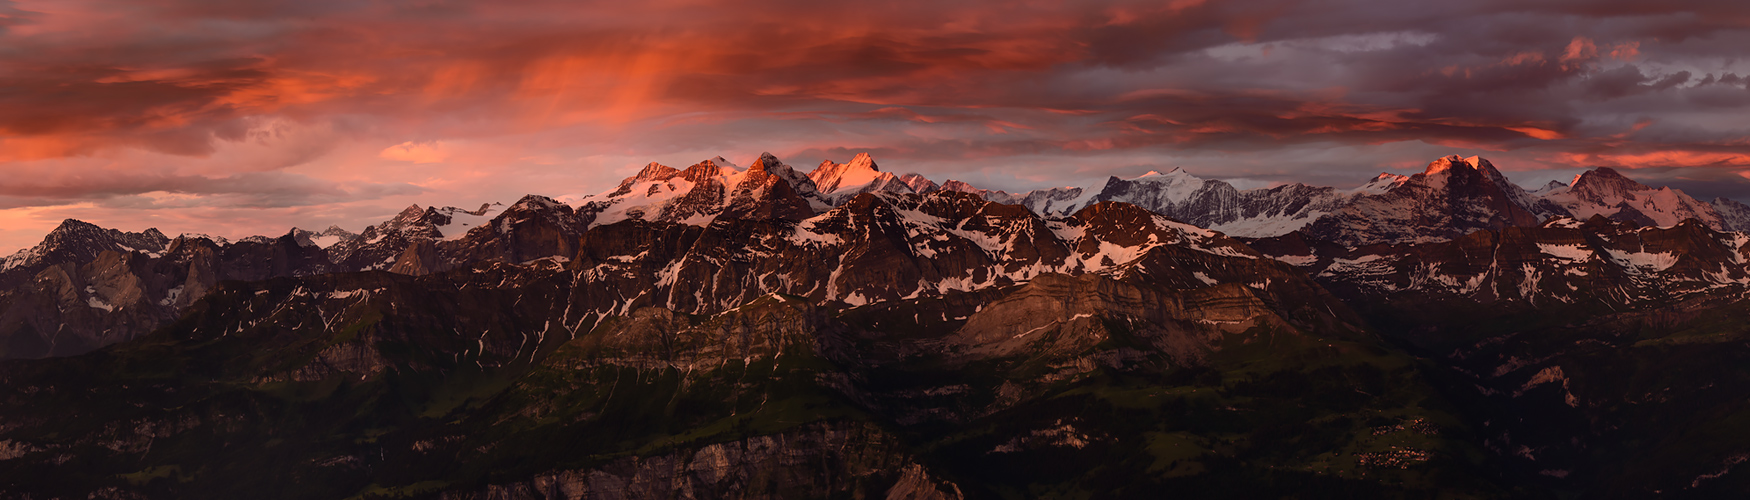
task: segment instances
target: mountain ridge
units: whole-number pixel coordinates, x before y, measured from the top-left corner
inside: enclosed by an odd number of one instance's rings
[[[188,498],[285,497],[549,498],[587,496],[669,496],[985,498],[1027,491],[1126,497],[1173,491],[1196,495],[1278,497],[1332,490],[1341,496],[1642,496],[1686,488],[1718,494],[1746,485],[1731,467],[1745,440],[1731,439],[1750,395],[1742,315],[1750,312],[1750,237],[1688,218],[1666,227],[1649,220],[1681,192],[1643,189],[1599,173],[1584,182],[1525,192],[1482,158],[1443,157],[1415,176],[1380,175],[1352,191],[1291,185],[1245,191],[1176,171],[1018,197],[957,182],[881,174],[866,155],[822,173],[832,193],[768,153],[744,169],[716,157],[679,170],[653,163],[602,196],[571,205],[539,194],[474,210],[413,206],[361,232],[293,230],[278,238],[223,239],[114,231],[75,221],[0,274],[0,356],[0,372],[0,490],[42,497]],[[1573,218],[1540,201],[1561,189],[1637,209]],[[1172,213],[1292,231],[1241,239]],[[1028,202],[1046,200],[1064,215],[1040,214]]]

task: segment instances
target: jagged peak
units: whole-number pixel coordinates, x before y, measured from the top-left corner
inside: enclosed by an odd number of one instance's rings
[[[1489,160],[1479,156],[1464,157],[1454,154],[1439,158],[1430,163],[1424,171],[1424,175],[1432,175],[1456,169],[1461,169],[1481,172],[1492,178],[1502,176]]]
[[[544,211],[566,206],[565,204],[547,196],[532,194],[528,194],[521,198],[504,212],[508,213],[516,211],[531,210]]]
[[[879,167],[868,153],[858,153],[848,163],[836,163],[829,159],[825,160],[817,167],[815,172],[823,176],[863,171],[880,172]]]
[[[721,167],[728,168],[734,170],[740,170],[739,166],[719,155],[711,158],[704,161],[704,163],[709,163]]]
[[[101,227],[81,220],[70,218],[66,218],[51,232],[61,232],[74,231],[84,229],[102,229]]]
[[[52,239],[72,237],[77,238],[81,235],[88,235],[95,234],[107,239],[121,238],[136,245],[149,243],[159,245],[166,243],[171,239],[156,228],[149,228],[138,233],[131,233],[115,229],[110,229],[77,219],[69,218],[64,220],[43,239],[45,244]],[[144,237],[151,242],[139,240],[135,237]]]
[[[1456,168],[1481,171],[1493,170],[1492,164],[1487,160],[1479,156],[1463,157],[1453,154],[1435,160],[1429,164],[1423,174],[1432,175],[1449,171]]]
[[[882,172],[868,153],[859,153],[849,162],[841,164],[826,159],[807,176],[822,193],[830,193],[841,190],[866,186],[876,182],[897,179],[893,174]]]
[[[880,170],[878,166],[867,152],[861,152],[853,157],[851,161],[846,165],[855,169],[861,169],[865,168],[879,172]]]
[[[1413,177],[1420,177],[1426,186],[1444,190],[1448,188],[1448,181],[1455,172],[1470,172],[1461,176],[1468,178],[1473,172],[1484,183],[1493,185],[1504,192],[1517,203],[1528,203],[1523,189],[1515,185],[1488,160],[1479,156],[1463,157],[1454,154],[1434,160],[1423,173]]]
[[[643,181],[660,180],[672,177],[681,171],[656,162],[650,162],[633,177],[632,181]]]
[[[751,173],[757,171],[772,171],[781,167],[789,167],[774,155],[768,152],[762,152],[760,156],[748,167],[747,171]]]
[[[679,176],[691,182],[700,183],[735,173],[738,169],[725,163],[719,163],[720,157],[702,161],[689,167],[681,172]]]
[[[911,188],[914,193],[926,194],[941,189],[940,185],[918,173],[912,172],[899,176],[899,180]]]
[[[941,184],[939,189],[943,191],[951,191],[978,194],[989,192],[989,190],[982,189],[960,180],[949,179]]]

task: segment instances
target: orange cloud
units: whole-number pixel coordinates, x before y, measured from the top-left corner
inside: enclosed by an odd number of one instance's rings
[[[1589,60],[1595,58],[1597,54],[1597,47],[1592,39],[1582,36],[1575,36],[1567,46],[1560,60],[1563,62],[1568,62]]]
[[[1750,153],[1688,150],[1658,150],[1638,153],[1559,153],[1553,158],[1559,162],[1581,167],[1604,166],[1619,168],[1684,167],[1750,167]]]
[[[1540,140],[1550,140],[1561,139],[1565,137],[1562,133],[1552,130],[1534,127],[1505,127],[1509,130],[1515,131]]]
[[[1640,42],[1636,41],[1632,41],[1613,46],[1609,54],[1611,58],[1622,61],[1631,61],[1637,58],[1639,55]]]
[[[383,149],[378,156],[385,159],[423,164],[428,163],[441,163],[449,157],[450,153],[444,143],[440,141],[428,142],[418,142],[408,141]]]

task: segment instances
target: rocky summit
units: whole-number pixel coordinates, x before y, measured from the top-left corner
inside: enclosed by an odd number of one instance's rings
[[[1743,234],[1750,208],[1728,198],[1705,202],[1604,169],[1526,191],[1484,158],[1443,157],[1413,175],[1382,174],[1353,189],[1289,184],[1250,191],[1174,169],[1092,185],[1012,193],[884,171],[866,153],[803,172],[766,153],[744,168],[717,156],[680,169],[652,162],[608,191],[566,203],[540,194],[472,209],[412,206],[356,234],[340,227],[237,239],[115,230],[71,220],[0,266],[0,495],[9,498],[421,498],[442,499],[777,498],[1614,498],[1741,496],[1750,491],[1743,426],[1750,386],[1750,237]]]

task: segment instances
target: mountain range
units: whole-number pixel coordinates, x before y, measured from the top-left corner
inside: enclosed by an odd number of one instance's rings
[[[1725,198],[1703,203],[1675,189],[1647,187],[1604,167],[1532,191],[1516,186],[1484,158],[1440,157],[1417,175],[1382,174],[1353,190],[1291,184],[1247,191],[1175,170],[1085,187],[1011,193],[883,171],[867,154],[802,172],[765,153],[745,169],[717,156],[682,169],[651,163],[607,192],[566,203],[538,195],[472,209],[413,206],[356,234],[337,227],[238,240],[106,229],[71,219],[0,266],[0,459],[0,492],[35,498],[769,498],[830,497],[943,498],[1212,496],[1395,497],[1696,497],[1750,491],[1750,475],[1736,470],[1750,449],[1740,421],[1750,414],[1750,342],[1750,236],[1750,208]]]

